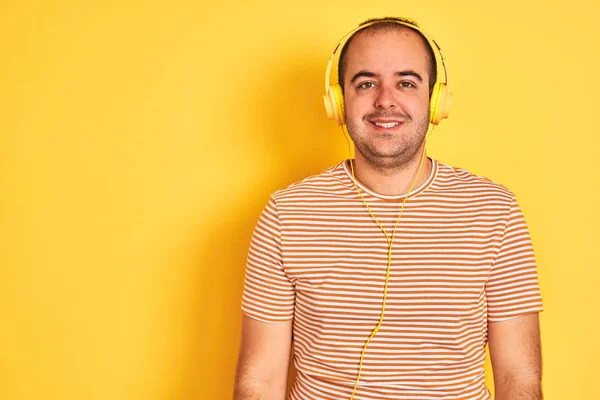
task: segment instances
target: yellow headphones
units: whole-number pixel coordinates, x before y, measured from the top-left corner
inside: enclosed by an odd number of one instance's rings
[[[424,36],[436,55],[436,50],[444,70],[444,82],[439,81],[440,73],[437,74],[435,83],[430,96],[430,123],[437,126],[441,120],[448,117],[452,101],[452,95],[449,91],[447,73],[443,55],[439,46],[435,41],[414,23],[409,20],[391,17],[378,19],[374,21],[362,24],[345,35],[336,45],[327,65],[326,73],[324,102],[328,118],[335,120],[340,125],[345,125],[344,110],[344,99],[342,89],[338,83],[330,85],[330,75],[334,57],[341,44],[357,32],[372,25],[383,22],[391,22],[406,26],[416,30]]]

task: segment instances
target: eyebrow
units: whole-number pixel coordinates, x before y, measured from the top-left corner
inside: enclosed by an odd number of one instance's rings
[[[405,70],[401,71],[396,71],[393,75],[402,77],[406,76],[411,76],[415,78],[420,82],[423,82],[422,76],[413,70]],[[378,77],[379,74],[365,70],[361,70],[354,75],[349,83],[354,83],[358,79],[362,77]]]
[[[413,70],[406,70],[404,71],[398,71],[393,75],[400,76],[411,76],[415,78],[420,82],[423,82],[423,78],[418,73]]]

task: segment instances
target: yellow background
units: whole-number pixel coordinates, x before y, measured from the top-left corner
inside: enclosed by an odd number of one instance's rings
[[[346,156],[346,145],[335,123],[326,119],[322,103],[324,69],[333,46],[342,35],[368,16],[401,15],[413,17],[440,42],[447,59],[455,100],[450,119],[442,123],[430,140],[429,153],[443,162],[462,167],[506,185],[516,193],[529,224],[536,251],[545,306],[542,316],[545,399],[599,399],[598,348],[599,219],[597,209],[599,160],[598,70],[599,10],[593,1],[552,2],[511,0],[491,2],[434,0],[426,2],[331,0],[229,2],[3,1],[0,11],[0,400],[49,399],[131,400],[230,399],[239,339],[240,317],[239,305],[246,253],[254,224],[270,193],[306,176],[319,172]]]

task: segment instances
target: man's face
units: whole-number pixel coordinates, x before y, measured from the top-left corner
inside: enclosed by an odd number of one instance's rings
[[[358,33],[350,44],[346,54],[346,70],[344,81],[345,114],[348,131],[359,152],[373,167],[384,170],[400,168],[416,157],[428,128],[429,118],[429,86],[428,61],[425,46],[417,34],[409,30],[393,30],[387,31]]]

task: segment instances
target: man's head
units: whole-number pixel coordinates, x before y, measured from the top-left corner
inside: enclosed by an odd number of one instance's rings
[[[353,35],[342,50],[339,66],[339,80],[344,92],[345,118],[349,133],[361,155],[374,167],[381,170],[400,169],[417,156],[429,126],[429,104],[431,88],[436,81],[435,66],[435,56],[428,42],[419,31],[394,22],[382,21],[366,28]]]
[[[348,48],[354,37],[358,33],[366,31],[374,32],[410,30],[418,35],[422,41],[427,51],[429,79],[429,90],[432,90],[436,80],[437,74],[437,63],[434,51],[426,37],[420,31],[402,23],[407,23],[419,27],[416,22],[407,18],[391,17],[386,17],[382,18],[375,18],[369,19],[359,24],[359,26],[365,25],[369,25],[353,35],[345,43],[341,50],[338,65],[338,82],[343,91],[344,88],[344,80],[346,71],[347,57],[346,57]]]

